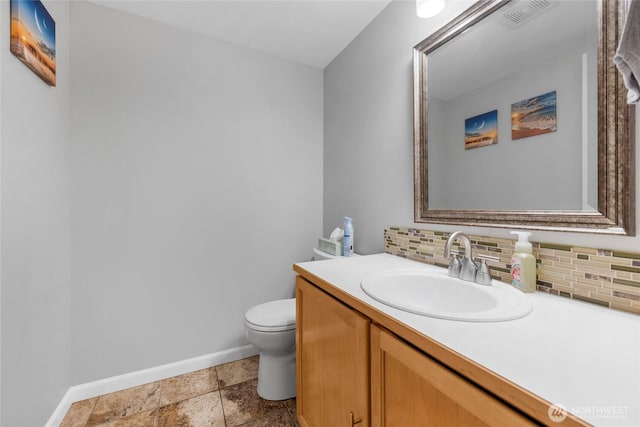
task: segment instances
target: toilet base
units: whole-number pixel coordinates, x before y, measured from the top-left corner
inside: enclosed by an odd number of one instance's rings
[[[271,356],[260,352],[259,359],[257,394],[265,400],[284,400],[292,398],[296,396],[296,379],[295,352],[285,355]]]

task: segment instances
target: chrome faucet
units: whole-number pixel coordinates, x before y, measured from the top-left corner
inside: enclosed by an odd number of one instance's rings
[[[477,267],[473,260],[472,250],[470,241],[468,237],[460,231],[456,231],[450,235],[445,245],[444,254],[445,259],[449,259],[451,254],[451,247],[454,241],[458,238],[460,238],[464,246],[464,255],[461,262],[459,273],[459,275],[456,275],[456,270],[450,269],[449,270],[448,274],[453,277],[458,277],[463,280],[468,281],[475,281],[477,269]]]

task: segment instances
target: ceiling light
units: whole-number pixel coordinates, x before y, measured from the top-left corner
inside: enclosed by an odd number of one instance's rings
[[[435,16],[443,10],[446,4],[446,0],[416,0],[416,12],[418,17],[423,18],[427,18]]]

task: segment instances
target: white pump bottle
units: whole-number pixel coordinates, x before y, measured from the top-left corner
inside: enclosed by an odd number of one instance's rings
[[[354,234],[352,218],[344,216],[344,225],[343,248],[343,256],[347,257],[353,255],[354,238]]]
[[[511,271],[512,285],[517,288],[526,293],[536,292],[536,260],[532,253],[532,246],[528,239],[531,234],[530,232],[516,231],[512,231],[511,234],[517,234],[519,239],[515,244],[515,246],[511,261]]]

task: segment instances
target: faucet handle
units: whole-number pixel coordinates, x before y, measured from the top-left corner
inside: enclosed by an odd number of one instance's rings
[[[496,262],[499,261],[499,258],[494,256],[480,254],[476,256],[480,260],[480,264],[478,268],[475,280],[476,283],[482,285],[491,285],[492,279],[491,273],[489,267],[486,263],[486,261],[492,261]]]
[[[451,252],[451,256],[449,260],[448,273],[447,271],[448,276],[454,277],[458,277],[460,276],[461,268],[461,263],[458,257],[459,253],[458,251],[452,250]]]

